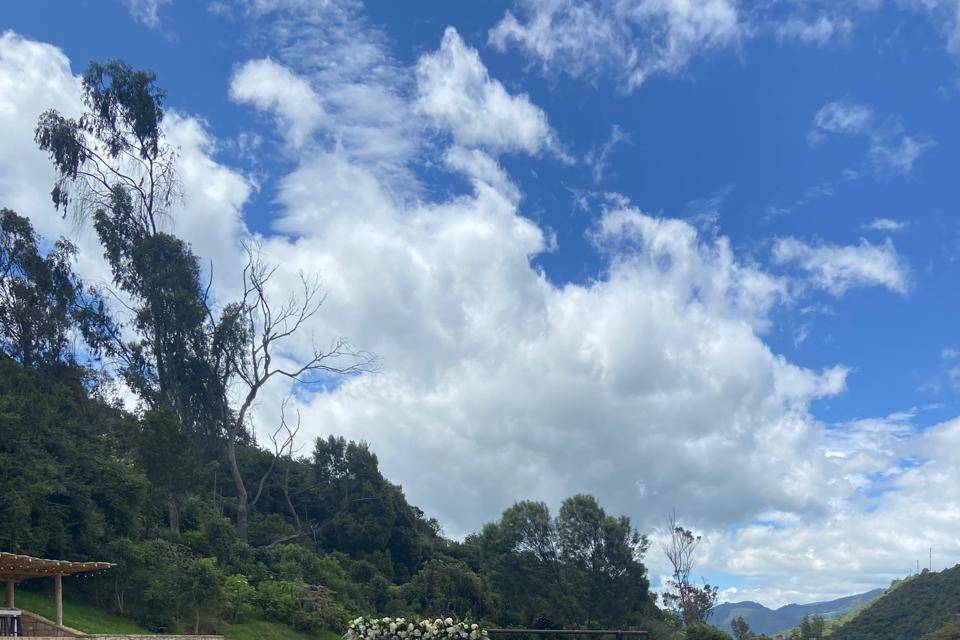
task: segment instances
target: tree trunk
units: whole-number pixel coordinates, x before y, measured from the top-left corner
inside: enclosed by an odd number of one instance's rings
[[[229,434],[227,441],[227,445],[228,461],[235,484],[237,499],[237,520],[236,525],[238,536],[243,543],[248,543],[248,497],[244,482],[237,463],[236,454],[236,450],[235,435]]]
[[[169,526],[172,533],[179,534],[180,532],[180,507],[178,499],[175,495],[172,494],[168,496],[168,508]]]

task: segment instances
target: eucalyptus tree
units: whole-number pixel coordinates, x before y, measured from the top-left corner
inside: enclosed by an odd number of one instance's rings
[[[206,457],[226,455],[237,496],[237,531],[243,542],[248,540],[249,492],[235,452],[238,446],[251,443],[250,412],[264,387],[279,377],[295,385],[321,382],[332,376],[357,374],[373,369],[376,359],[370,354],[354,351],[344,339],[335,339],[323,349],[314,343],[300,360],[297,355],[297,335],[307,328],[325,299],[315,276],[301,275],[300,289],[278,300],[270,289],[277,269],[261,259],[259,249],[248,247],[248,262],[240,275],[244,294],[239,301],[224,305],[220,314],[214,314],[209,282],[204,286],[199,261],[188,245],[163,228],[180,193],[176,170],[177,150],[164,139],[164,95],[152,73],[134,69],[120,61],[90,64],[82,79],[85,112],[78,118],[69,118],[52,109],[41,115],[35,133],[36,143],[50,156],[57,173],[51,196],[56,208],[74,213],[80,220],[92,219],[121,300],[129,300],[129,327],[136,335],[131,339],[116,331],[112,346],[125,381],[152,409],[169,408],[185,429],[203,444]],[[261,477],[253,504],[265,483]]]
[[[168,407],[189,432],[208,441],[220,430],[210,400],[220,393],[215,384],[219,373],[210,367],[218,361],[211,357],[216,327],[211,325],[198,260],[186,243],[163,230],[163,223],[179,192],[175,168],[176,150],[166,142],[162,132],[164,92],[156,86],[154,74],[137,70],[118,60],[103,64],[92,62],[82,77],[83,98],[86,109],[79,118],[70,118],[50,109],[41,115],[34,135],[38,146],[49,154],[57,173],[51,196],[56,208],[73,213],[81,220],[91,219],[104,251],[120,299],[129,300],[129,327],[136,336],[115,333],[113,344],[125,382],[152,408]]]

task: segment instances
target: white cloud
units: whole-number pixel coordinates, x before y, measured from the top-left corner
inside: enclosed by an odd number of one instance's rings
[[[960,516],[960,460],[957,455],[960,438],[960,421],[952,420],[917,433],[909,424],[909,417],[895,416],[846,426],[861,435],[871,448],[850,456],[869,483],[867,490],[858,491],[834,506],[826,517],[753,524],[732,532],[713,532],[709,564],[756,582],[755,587],[740,591],[735,599],[758,599],[773,607],[791,602],[829,599],[878,587],[914,572],[917,560],[925,567],[928,549],[934,548],[934,569],[940,569],[954,565],[960,557],[960,543],[953,532],[953,525]]]
[[[780,40],[796,40],[806,44],[824,45],[834,40],[847,38],[855,26],[849,17],[835,17],[822,14],[812,19],[808,19],[792,16],[781,22],[774,24],[774,31]]]
[[[859,245],[809,244],[795,238],[780,238],[774,245],[772,254],[775,262],[782,264],[795,264],[808,274],[808,281],[814,286],[825,290],[835,296],[841,296],[852,288],[875,286],[882,286],[897,293],[904,294],[908,291],[909,269],[888,238],[883,244],[873,244],[863,239]]]
[[[416,66],[418,91],[417,108],[450,133],[458,145],[483,146],[495,152],[520,150],[536,155],[541,149],[556,146],[544,111],[532,104],[526,95],[510,95],[500,82],[490,77],[476,50],[466,46],[455,29],[448,27],[445,31],[438,51],[422,56]]]
[[[161,27],[160,11],[161,7],[172,2],[172,0],[122,0],[128,9],[132,18],[150,28],[155,29]]]
[[[888,218],[876,218],[863,226],[864,229],[882,232],[895,233],[902,231],[907,228],[908,224],[907,222],[895,220]]]
[[[252,105],[263,111],[273,111],[280,122],[280,127],[287,142],[295,148],[302,146],[323,121],[324,113],[320,100],[308,82],[271,58],[247,62],[235,71],[230,86],[230,96],[235,101]]]
[[[617,145],[630,140],[630,136],[622,131],[619,125],[613,123],[609,139],[602,145],[598,148],[592,149],[583,160],[592,168],[594,181],[598,183],[602,180],[607,169],[609,158],[611,154]]]
[[[935,145],[933,140],[925,136],[917,138],[904,134],[902,124],[894,119],[879,123],[871,107],[844,100],[826,103],[815,115],[807,138],[811,145],[816,145],[824,141],[829,134],[836,134],[867,137],[870,143],[868,157],[875,169],[883,173],[906,175],[912,172],[915,162],[922,154]]]
[[[873,18],[882,7],[919,13],[927,17],[944,39],[947,52],[955,56],[960,55],[960,5],[954,0],[769,0],[754,3],[729,0],[517,0],[490,32],[488,40],[502,51],[514,46],[539,63],[544,71],[565,73],[595,83],[600,75],[613,76],[626,92],[634,91],[653,75],[680,72],[695,56],[737,46],[745,40],[763,37],[815,46],[847,40],[860,21]]]
[[[812,128],[809,135],[811,144],[815,144],[821,142],[825,133],[837,133],[851,135],[866,133],[873,128],[874,112],[870,107],[846,101],[834,101],[826,104],[815,114]]]
[[[306,82],[315,94],[326,115],[316,133],[327,149],[352,162],[362,163],[379,178],[388,181],[390,190],[413,190],[408,196],[415,197],[415,182],[408,165],[419,154],[423,141],[423,123],[415,115],[407,97],[414,87],[412,70],[396,63],[389,51],[386,37],[378,27],[371,26],[363,14],[362,4],[351,0],[320,2],[309,0],[250,0],[239,4],[249,22],[256,42],[266,48],[271,58],[288,69],[298,78]]]
[[[679,72],[695,55],[705,51],[735,46],[743,33],[735,3],[729,0],[658,0],[578,2],[571,0],[523,0],[517,3],[516,13],[509,10],[489,34],[490,42],[503,51],[513,44],[540,62],[544,69],[560,70],[576,77],[585,76],[592,80],[600,72],[614,75],[627,92],[635,90],[654,74]]]
[[[872,145],[870,151],[870,158],[874,165],[896,174],[908,174],[912,172],[915,162],[921,155],[934,146],[935,142],[927,138],[916,139],[908,135],[903,135],[897,142],[875,141]]]
[[[457,146],[452,146],[444,155],[444,162],[451,170],[460,172],[472,180],[479,180],[493,187],[510,200],[516,202],[520,201],[520,192],[493,157],[478,149],[467,149]]]

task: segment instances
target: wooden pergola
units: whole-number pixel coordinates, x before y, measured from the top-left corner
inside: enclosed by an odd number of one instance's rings
[[[58,625],[63,625],[62,600],[62,577],[66,575],[95,571],[113,567],[113,563],[103,562],[74,562],[62,560],[45,559],[4,552],[0,552],[0,581],[6,582],[6,606],[9,610],[15,607],[15,584],[20,581],[34,578],[53,577],[55,589],[55,620]]]

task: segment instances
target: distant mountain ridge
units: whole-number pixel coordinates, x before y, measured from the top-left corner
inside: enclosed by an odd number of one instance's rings
[[[731,633],[731,621],[737,617],[743,617],[747,622],[754,633],[771,635],[798,626],[804,615],[818,614],[828,618],[843,615],[862,605],[867,603],[883,593],[883,589],[876,589],[863,593],[844,597],[833,600],[803,604],[788,604],[776,609],[771,609],[754,601],[746,601],[734,603],[724,603],[716,606],[712,611],[710,623],[726,631]]]

